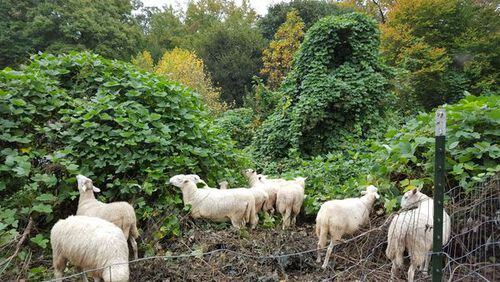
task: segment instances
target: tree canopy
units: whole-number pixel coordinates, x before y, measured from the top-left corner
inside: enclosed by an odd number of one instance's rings
[[[0,67],[16,64],[27,60],[31,54],[41,51],[60,53],[75,50],[91,50],[109,58],[129,59],[131,54],[137,53],[137,47],[140,41],[141,33],[140,26],[132,14],[133,6],[129,0],[114,0],[92,1],[73,0],[63,1],[16,1],[8,0],[0,2],[0,16],[2,20],[0,24],[0,47],[2,51],[0,57]]]

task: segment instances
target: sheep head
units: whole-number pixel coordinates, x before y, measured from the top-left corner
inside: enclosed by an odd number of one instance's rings
[[[208,186],[205,181],[200,178],[201,177],[196,174],[189,174],[184,176],[192,180],[195,184],[200,183],[205,184],[203,185]]]
[[[228,187],[228,181],[221,181],[219,184],[220,189],[227,189]]]
[[[188,176],[181,174],[178,175],[176,175],[170,178],[169,181],[170,184],[175,186],[178,187],[182,187],[183,181],[189,178]]]
[[[406,192],[403,196],[401,200],[401,206],[402,208],[406,208],[418,205],[418,203],[424,199],[424,198],[428,198],[427,196],[419,191],[419,189],[413,189],[411,190]]]
[[[365,191],[361,191],[361,195],[373,194],[377,200],[378,198],[379,200],[380,196],[377,191],[378,191],[378,188],[372,185],[368,185],[370,186],[367,186]]]
[[[91,190],[94,192],[100,192],[101,190],[93,185],[93,183],[91,179],[85,176],[81,175],[77,175],[76,177],[77,179],[78,189],[80,193],[83,193],[87,191],[87,190]]]
[[[307,179],[307,177],[297,177],[293,180],[303,188],[305,188],[305,182]]]
[[[252,169],[247,169],[243,171],[243,175],[249,179],[250,178],[253,176],[257,175],[256,171],[255,171]]]

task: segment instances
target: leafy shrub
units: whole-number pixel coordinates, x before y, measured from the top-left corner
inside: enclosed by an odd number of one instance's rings
[[[214,126],[198,95],[186,88],[155,75],[138,70],[129,64],[118,61],[112,61],[90,53],[71,53],[58,56],[47,54],[35,56],[30,64],[17,71],[8,68],[0,71],[0,194],[0,218],[8,218],[0,224],[0,243],[8,242],[25,226],[28,216],[33,217],[41,234],[33,243],[41,245],[47,229],[58,219],[75,212],[77,193],[75,175],[81,173],[90,176],[102,189],[102,197],[108,201],[125,200],[134,204],[139,220],[154,219],[161,229],[154,231],[153,236],[158,239],[168,235],[179,235],[179,228],[177,222],[178,206],[182,203],[179,190],[166,184],[172,174],[188,172],[197,173],[212,182],[228,175],[239,175],[238,171],[247,165],[243,156],[238,153],[222,132]]]
[[[333,199],[341,199],[349,197],[358,197],[360,188],[367,183],[366,178],[369,172],[371,160],[368,157],[363,143],[359,146],[342,152],[336,152],[318,156],[311,159],[303,159],[297,156],[278,162],[267,163],[263,168],[265,173],[280,175],[282,177],[290,179],[298,176],[307,177],[305,191],[306,196],[303,208],[307,216],[314,216],[323,202]]]
[[[459,185],[467,189],[471,189],[479,182],[500,171],[498,160],[500,156],[500,149],[497,142],[500,135],[500,95],[491,96],[468,96],[455,104],[445,106],[447,114],[446,168],[448,175],[448,186]],[[434,147],[435,113],[423,113],[406,123],[404,127],[400,129],[392,128],[388,130],[384,140],[373,144],[372,149],[374,153],[372,173],[379,181],[406,190],[416,187],[432,189],[434,166]]]
[[[379,42],[379,35],[375,21],[361,14],[351,14],[324,18],[317,22],[307,33],[300,49],[295,56],[294,63],[281,88],[285,100],[265,122],[257,133],[254,146],[259,157],[273,159],[287,157],[290,149],[297,150],[302,156],[312,156],[338,149],[366,136],[381,120],[387,107],[390,95],[388,91],[388,71],[380,61],[378,52]]]
[[[230,135],[231,139],[235,141],[238,148],[243,148],[250,145],[252,139],[254,134],[255,126],[253,119],[253,110],[246,108],[240,108],[236,109],[229,110],[223,113],[217,120],[218,125],[226,132]]]

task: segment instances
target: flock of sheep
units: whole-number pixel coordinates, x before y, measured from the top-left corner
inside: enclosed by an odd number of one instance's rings
[[[126,202],[102,203],[95,199],[94,192],[100,191],[89,178],[78,174],[77,180],[80,197],[76,215],[59,221],[53,226],[50,237],[53,254],[53,264],[56,280],[61,279],[68,260],[80,271],[84,270],[90,272],[95,281],[129,281],[129,252],[127,242],[129,240],[135,259],[138,258],[136,239],[138,235],[135,212],[132,206]],[[184,204],[191,206],[190,215],[194,218],[203,218],[218,222],[230,220],[233,226],[238,229],[249,224],[252,229],[258,225],[258,212],[274,213],[276,210],[282,217],[282,228],[284,229],[295,224],[305,196],[304,190],[306,178],[298,177],[292,180],[272,179],[260,174],[249,168],[243,172],[251,187],[228,189],[228,183],[224,181],[219,184],[221,188],[211,188],[197,175],[176,175],[170,178],[170,184],[181,188]],[[405,193],[401,202],[402,211],[393,218],[388,231],[386,255],[392,262],[391,277],[396,278],[398,269],[403,265],[403,256],[405,249],[410,256],[411,264],[408,271],[408,281],[413,281],[415,270],[427,271],[430,257],[428,253],[432,249],[433,199],[415,189]],[[321,207],[316,218],[316,233],[318,240],[317,262],[321,263],[321,252],[325,247],[329,236],[330,241],[322,267],[326,269],[334,246],[345,234],[353,234],[368,222],[369,216],[376,199],[380,198],[376,187],[371,185],[361,192],[362,197],[327,201]],[[451,227],[450,217],[444,212],[443,245],[449,240]],[[203,184],[204,188],[198,188],[197,183]],[[87,281],[86,274],[83,281]]]

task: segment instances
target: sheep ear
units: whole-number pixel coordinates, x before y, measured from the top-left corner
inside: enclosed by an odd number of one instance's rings
[[[102,191],[98,188],[94,186],[93,187],[93,191],[99,193],[97,192],[101,192]]]
[[[361,191],[361,195],[363,195],[367,194],[367,191]]]
[[[376,199],[380,199],[380,195],[377,193],[375,193],[375,197]]]
[[[418,189],[413,189],[412,192],[413,196],[414,195],[418,192]]]

